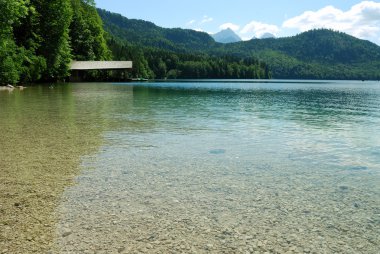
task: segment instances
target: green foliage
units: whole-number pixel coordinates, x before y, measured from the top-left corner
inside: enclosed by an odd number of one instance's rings
[[[22,52],[23,52],[23,48],[17,46],[13,34],[14,26],[20,25],[20,20],[27,15],[28,9],[29,1],[18,1],[0,0],[0,69],[0,83],[9,83],[13,84],[18,82],[20,78],[23,59]]]
[[[9,83],[13,84],[18,82],[20,77],[20,71],[22,62],[22,58],[20,54],[18,49],[13,40],[6,38],[2,38],[0,41],[0,83]]]
[[[133,61],[133,66],[132,73],[130,73],[131,77],[148,78],[155,78],[155,75],[149,66],[147,59],[145,58],[143,50],[139,47],[131,45],[125,42],[124,43],[115,41],[113,38],[110,38],[108,42],[109,47],[112,52],[114,60],[125,61]]]
[[[37,27],[37,31],[40,31],[42,39],[40,46],[37,50],[37,54],[45,58],[46,60],[47,68],[43,74],[45,80],[53,80],[62,79],[68,76],[69,66],[71,59],[71,53],[69,39],[69,26],[71,22],[72,14],[71,4],[69,0],[33,0],[33,3],[40,17]]]
[[[71,0],[73,11],[73,18],[70,27],[70,33],[73,58],[76,60],[110,60],[111,55],[107,47],[107,44],[104,35],[104,31],[102,26],[102,22],[94,6],[94,2],[92,1]]]
[[[83,60],[105,60],[111,58],[111,54],[107,47],[102,22],[95,8],[94,0],[0,0],[0,83],[8,83],[46,81],[62,80],[69,76],[69,66],[72,58]]]
[[[13,27],[14,26],[19,24],[20,22],[20,18],[21,18],[27,15],[28,11],[29,0],[16,0],[18,1],[10,0],[12,1],[6,0],[0,0],[0,12],[1,10],[0,22],[1,26],[0,27],[0,33],[3,35],[12,33]]]

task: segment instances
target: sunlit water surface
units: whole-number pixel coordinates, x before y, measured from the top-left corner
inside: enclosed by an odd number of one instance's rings
[[[380,82],[334,82],[195,82],[176,82],[109,84],[70,84],[74,97],[101,103],[101,118],[94,125],[108,125],[103,133],[104,143],[97,153],[83,159],[82,172],[74,186],[67,189],[57,212],[60,220],[57,230],[57,251],[64,253],[142,253],[347,253],[378,253],[380,246]]]

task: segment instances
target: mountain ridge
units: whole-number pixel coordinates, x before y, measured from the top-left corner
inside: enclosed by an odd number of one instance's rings
[[[204,32],[200,32],[189,29],[173,28],[162,28],[149,21],[134,19],[128,19],[120,14],[116,14],[102,9],[98,9],[98,12],[103,21],[105,30],[113,36],[118,39],[130,41],[136,43],[141,43],[142,45],[162,48],[170,50],[174,50],[179,49],[184,51],[204,49],[215,44],[215,42],[210,35]]]
[[[106,31],[120,40],[127,41],[134,45],[146,46],[188,54],[200,53],[212,56],[232,56],[242,59],[252,57],[268,63],[274,78],[319,79],[380,79],[380,46],[368,41],[359,39],[344,33],[325,29],[312,30],[288,37],[277,38],[255,39],[225,44],[216,42],[209,34],[186,29],[177,28],[171,29],[159,27],[150,22],[128,19],[120,15],[103,10],[98,10],[103,22]],[[144,25],[149,27],[145,30]]]

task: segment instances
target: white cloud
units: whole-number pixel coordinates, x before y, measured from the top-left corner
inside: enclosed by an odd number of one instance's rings
[[[240,32],[242,35],[242,39],[245,40],[253,38],[251,37],[255,37],[259,38],[266,33],[270,33],[276,36],[280,31],[279,27],[275,25],[267,24],[257,21],[253,21],[248,24],[244,26],[244,27]]]
[[[209,23],[207,22],[212,22],[213,20],[213,18],[211,17],[207,17],[209,16],[205,15],[200,23],[200,24]]]
[[[224,23],[226,24],[222,24],[222,25],[218,27],[222,30],[228,29],[228,28],[236,32],[237,31],[240,29],[240,26],[232,23]]]
[[[197,21],[195,20],[191,20],[185,24],[188,26],[189,26],[195,23]]]
[[[303,32],[311,29],[322,28],[327,28],[344,32],[363,39],[374,39],[378,41],[380,34],[380,3],[372,1],[364,1],[355,5],[349,10],[345,12],[345,11],[338,9],[333,6],[327,6],[317,11],[307,11],[300,15],[285,21],[282,26],[285,28],[294,28]]]
[[[199,32],[205,32],[203,29],[199,28],[195,28],[191,30],[193,30]]]

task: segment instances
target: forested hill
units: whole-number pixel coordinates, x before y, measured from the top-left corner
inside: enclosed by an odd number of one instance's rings
[[[248,50],[254,52],[261,52],[267,50],[271,50],[278,51],[303,61],[314,61],[324,63],[358,63],[368,61],[375,61],[380,60],[380,47],[377,45],[368,41],[358,39],[345,33],[337,32],[325,29],[321,29],[317,30],[313,30],[291,37],[280,38],[256,39],[244,42],[236,43],[232,45],[227,45],[224,50],[237,55],[243,55]]]
[[[105,30],[115,38],[123,41],[127,41],[131,43],[163,49],[172,50],[183,53],[188,52],[192,53],[195,50],[205,51],[214,48],[216,44],[213,38],[209,34],[188,29],[172,28],[173,29],[162,28],[150,22],[142,20],[129,19],[119,14],[112,13],[106,10],[98,9],[98,12],[103,21]]]
[[[218,54],[210,54],[218,45],[211,36],[206,33],[185,29],[176,28],[172,29],[161,28],[150,22],[126,18],[121,15],[98,9],[98,12],[103,21],[104,27],[110,37],[108,41],[108,45],[112,52],[115,60],[132,60],[134,67],[132,71],[132,76],[137,77],[163,79],[168,78],[173,79],[182,78],[241,79],[266,79],[272,77],[267,65],[263,62],[255,58],[246,56],[240,57],[236,57],[222,53]]]
[[[275,77],[280,78],[301,78],[324,79],[380,79],[380,47],[377,45],[368,41],[362,40],[346,34],[325,29],[308,31],[292,37],[280,38],[256,39],[245,42],[241,42],[216,48],[215,52],[226,53],[237,56],[246,56],[247,52],[252,56],[254,56],[268,63]]]
[[[119,40],[126,40],[131,44],[149,46],[158,49],[170,50],[175,52],[194,53],[200,52],[209,56],[232,56],[238,58],[251,58],[260,60],[268,64],[274,78],[315,79],[380,79],[380,47],[368,41],[358,39],[346,34],[325,29],[313,30],[291,37],[282,38],[255,39],[248,41],[225,44],[217,43],[207,34],[190,30],[176,29],[165,29],[145,21],[128,19],[120,15],[97,9],[103,21],[106,31]]]

